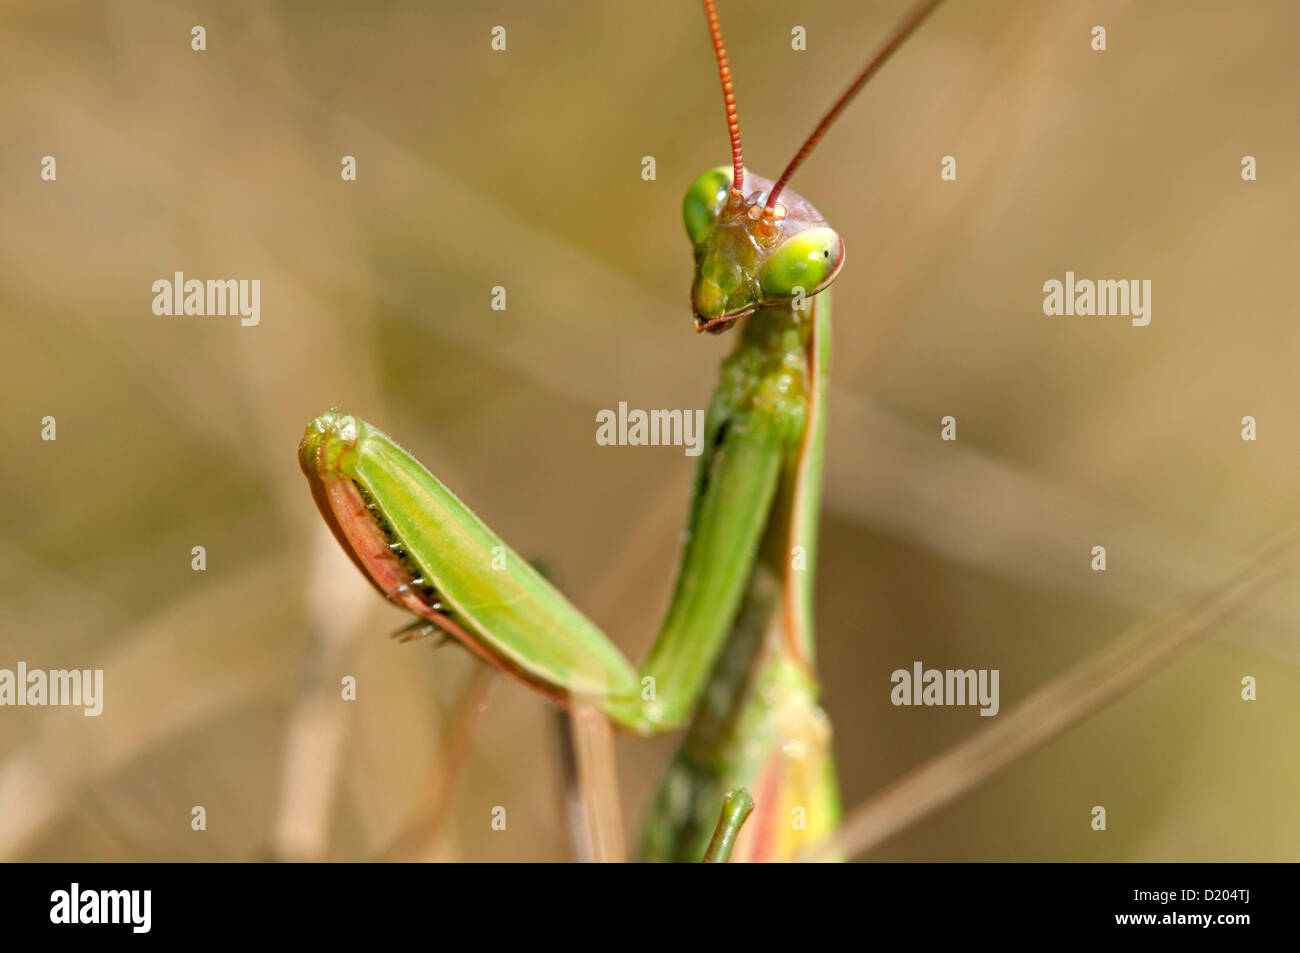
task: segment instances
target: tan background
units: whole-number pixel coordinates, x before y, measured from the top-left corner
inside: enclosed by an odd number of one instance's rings
[[[344,859],[373,858],[420,813],[445,719],[474,667],[462,651],[388,643],[403,618],[373,595],[322,533],[293,452],[306,422],[330,406],[362,415],[404,442],[521,552],[547,556],[567,591],[638,660],[666,603],[693,462],[676,449],[598,448],[593,416],[604,407],[704,407],[728,340],[695,337],[687,308],[690,259],[678,212],[691,178],[727,158],[721,103],[703,16],[696,3],[47,3],[0,8],[0,315],[3,321],[0,667],[104,667],[107,711],[0,709],[0,857],[42,859],[255,859],[286,851]],[[1300,6],[1278,2],[954,2],[941,9],[856,103],[793,184],[845,235],[849,263],[836,286],[836,347],[819,617],[828,706],[849,806],[983,726],[973,710],[892,708],[888,673],[911,664],[1000,668],[1003,710],[1095,647],[1224,578],[1300,512],[1295,294]],[[1299,846],[1297,586],[1291,583],[1123,700],[868,855],[880,859],[1295,859]],[[722,2],[750,167],[773,176],[905,5]],[[427,855],[479,859],[564,858],[549,708],[514,685],[497,686],[442,835]],[[262,280],[261,323],[153,316],[150,283],[173,273]],[[1153,281],[1153,322],[1043,316],[1040,286],[1065,273]],[[620,741],[628,827],[635,832],[673,742]],[[359,701],[309,707],[301,691],[355,674]],[[941,155],[958,156],[958,181],[939,182]],[[1089,831],[1091,805],[1108,807],[1110,830]],[[959,441],[938,441],[942,415],[958,417]],[[359,181],[340,181],[341,155],[358,156]],[[1089,50],[1092,25],[1109,28],[1109,52]],[[1109,547],[1109,572],[1088,570],[1095,544]],[[1243,674],[1259,678],[1259,701],[1238,699]],[[1258,157],[1259,182],[1240,181],[1242,155]],[[488,50],[494,24],[507,26],[508,52]],[[1238,439],[1244,414],[1259,419],[1258,442]],[[807,27],[809,52],[790,51],[792,25]],[[57,157],[57,183],[39,180],[42,155]],[[45,414],[58,417],[58,442],[38,439]],[[509,830],[488,829],[495,804],[508,806]],[[190,831],[192,805],[208,808],[208,831]],[[508,312],[487,307],[495,284],[508,288]],[[207,27],[207,52],[189,50],[193,24]],[[190,571],[193,545],[207,546],[207,573]],[[658,181],[640,180],[641,156],[656,157]]]

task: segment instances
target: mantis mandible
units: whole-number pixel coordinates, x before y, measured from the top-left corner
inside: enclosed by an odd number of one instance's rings
[[[689,527],[672,600],[648,660],[636,671],[603,633],[427,470],[379,429],[333,410],[310,423],[299,447],[299,459],[323,518],[356,565],[384,596],[419,617],[415,633],[440,632],[555,701],[595,706],[623,729],[646,735],[678,728],[694,715],[689,732],[664,781],[645,834],[644,855],[659,860],[782,860],[818,843],[835,829],[841,816],[827,718],[818,703],[812,606],[831,352],[830,285],[844,263],[844,242],[810,203],[785,186],[850,100],[941,0],[916,3],[820,122],[775,183],[745,170],[731,73],[713,0],[703,0],[724,95],[733,164],[705,172],[688,188],[682,210],[696,261],[691,294],[696,331],[720,333],[739,324],[739,341],[722,365],[720,382],[709,408],[689,513]]]

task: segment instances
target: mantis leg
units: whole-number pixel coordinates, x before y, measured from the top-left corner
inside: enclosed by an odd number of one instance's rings
[[[698,467],[687,538],[672,603],[640,680],[613,643],[554,587],[410,455],[380,431],[352,417],[330,412],[312,423],[300,446],[300,461],[324,517],[354,561],[384,595],[451,635],[486,661],[562,702],[574,697],[604,710],[618,725],[642,734],[670,730],[688,718],[724,645],[749,581],[784,466],[802,444],[809,401],[804,356],[811,328],[792,320],[788,307],[758,311],[746,327],[736,351],[724,362],[721,384],[710,409],[706,433],[709,448]]]

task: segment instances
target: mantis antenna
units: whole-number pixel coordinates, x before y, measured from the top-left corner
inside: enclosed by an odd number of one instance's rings
[[[713,0],[704,0],[705,10],[718,64],[718,71],[722,86],[733,159],[733,183],[732,188],[735,193],[743,194],[743,159],[738,117],[730,68],[715,6]]]
[[[794,173],[803,163],[829,128],[848,104],[866,83],[883,65],[892,54],[938,5],[943,0],[918,0],[906,14],[883,44],[873,55],[862,70],[824,116],[779,177],[768,196],[763,213],[766,219],[775,215],[778,196]],[[734,107],[730,93],[729,71],[724,77],[724,91],[728,99],[729,117],[734,118]],[[714,29],[715,45],[721,42],[716,28],[716,16],[712,11],[712,3],[705,0],[710,12],[710,26]],[[737,127],[733,125],[733,147],[739,171],[739,143]],[[719,62],[725,67],[725,55],[719,47]]]

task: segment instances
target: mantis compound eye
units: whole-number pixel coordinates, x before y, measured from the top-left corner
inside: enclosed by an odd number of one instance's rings
[[[683,219],[692,244],[698,246],[708,234],[723,207],[733,176],[733,169],[729,166],[712,169],[700,175],[688,189],[683,202]]]
[[[842,266],[845,252],[843,242],[833,229],[824,226],[806,229],[792,236],[779,246],[764,265],[760,274],[760,281],[764,295],[769,299],[792,297],[797,288],[802,288],[807,295],[817,294],[832,282]]]

